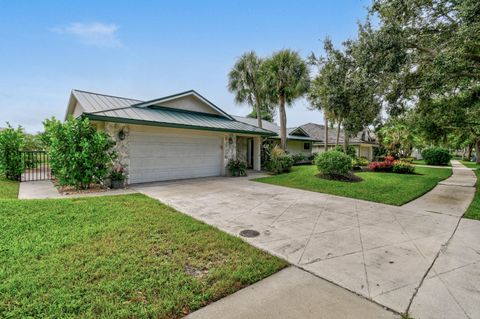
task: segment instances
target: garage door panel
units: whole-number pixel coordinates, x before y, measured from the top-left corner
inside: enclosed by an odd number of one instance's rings
[[[179,179],[213,176],[217,176],[221,174],[222,162],[221,138],[219,137],[178,134],[172,134],[137,132],[131,132],[129,146],[130,144],[130,164],[129,169],[130,179],[130,183],[135,183]]]

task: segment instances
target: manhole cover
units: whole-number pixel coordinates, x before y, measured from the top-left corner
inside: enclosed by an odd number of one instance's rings
[[[255,230],[247,229],[248,230],[243,230],[240,232],[240,236],[245,237],[246,237],[250,238],[259,236],[260,234],[259,232]]]

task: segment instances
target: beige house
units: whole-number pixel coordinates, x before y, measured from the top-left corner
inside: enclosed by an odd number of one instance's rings
[[[374,134],[367,127],[363,131],[359,132],[356,136],[352,137],[348,140],[349,145],[351,145],[355,148],[357,156],[366,157],[369,161],[373,160],[373,149],[379,145]],[[308,123],[300,126],[307,134],[316,140],[313,144],[312,153],[320,153],[325,151],[325,126],[313,123]],[[329,148],[334,148],[336,144],[337,129],[334,129],[329,130],[328,142]],[[344,141],[344,133],[341,129],[339,139],[339,145],[343,145]]]
[[[226,167],[230,159],[240,159],[246,161],[250,169],[261,170],[260,157],[262,138],[276,135],[275,133],[237,120],[193,90],[148,101],[144,101],[77,90],[72,90],[65,117],[88,117],[98,129],[107,132],[115,142],[118,153],[117,162],[126,169],[128,184],[202,177],[225,175],[229,172]]]

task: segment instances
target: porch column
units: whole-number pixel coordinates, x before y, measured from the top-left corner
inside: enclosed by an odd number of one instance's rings
[[[253,168],[254,170],[259,171],[261,170],[261,152],[262,138],[259,136],[253,138]]]
[[[223,143],[223,158],[222,175],[227,175],[228,171],[227,167],[228,163],[231,159],[236,160],[236,135],[232,134],[229,134],[224,136]]]

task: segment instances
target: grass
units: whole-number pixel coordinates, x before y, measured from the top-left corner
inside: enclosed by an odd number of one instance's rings
[[[0,209],[0,318],[175,318],[183,315],[266,277],[286,266],[285,262],[249,245],[238,238],[229,235],[180,213],[171,208],[140,194],[118,196],[96,197],[75,199],[33,200],[0,200]]]
[[[480,220],[480,169],[479,171],[478,169],[474,171],[477,177],[476,190],[475,196],[472,202],[466,212],[464,216],[466,218],[474,219],[476,220]]]
[[[413,160],[412,163],[418,165],[429,165],[423,160]],[[451,167],[451,163],[449,161],[448,165],[444,165],[447,166]]]
[[[2,177],[0,177],[0,200],[3,199],[16,199],[18,196],[19,183],[15,181],[11,181],[6,179]]]
[[[311,165],[309,166],[299,166],[293,167],[290,173],[256,179],[256,181],[283,186],[324,193],[360,199],[394,205],[402,205],[424,194],[436,186],[438,182],[450,176],[452,172],[451,169],[445,169],[422,167],[416,167],[416,172],[423,175],[408,175],[389,173],[361,172],[355,174],[362,178],[363,182],[352,183],[322,179],[315,176],[318,172],[316,166]]]
[[[480,169],[480,165],[475,162],[465,161],[461,160],[463,161],[460,161],[462,164],[469,168],[475,168]]]

